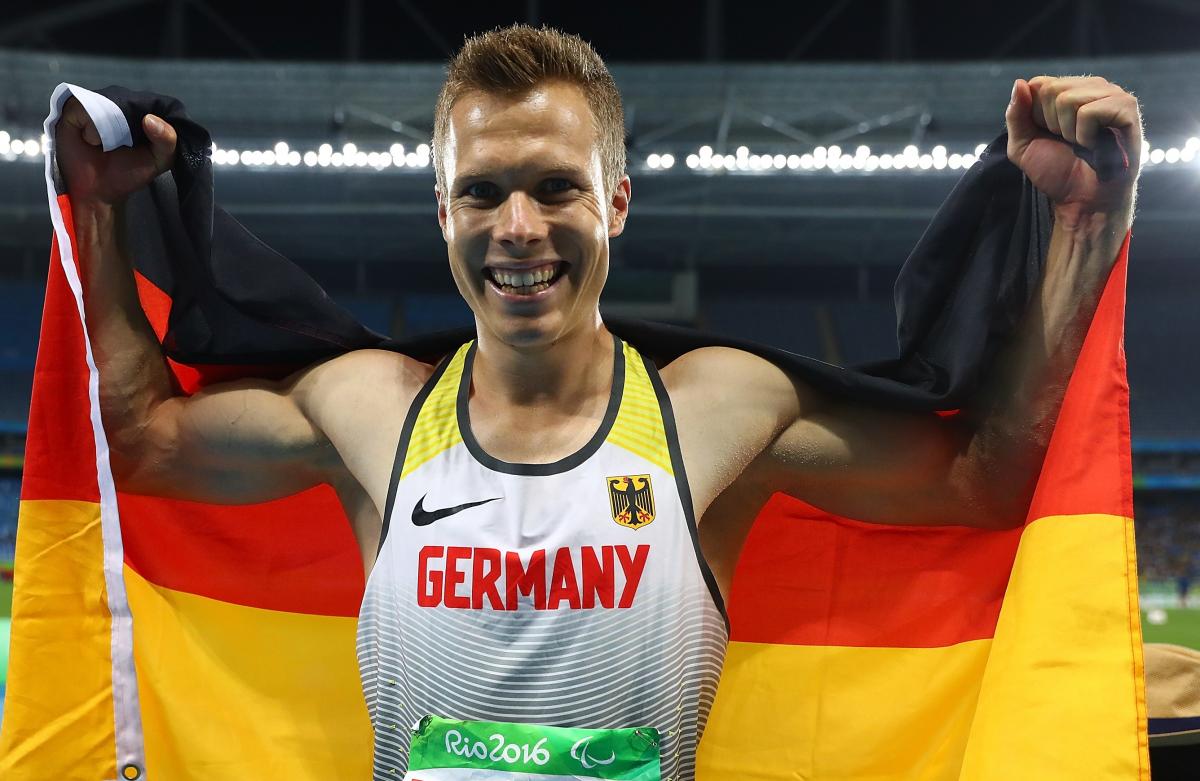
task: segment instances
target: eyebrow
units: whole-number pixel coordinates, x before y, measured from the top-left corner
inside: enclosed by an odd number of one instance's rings
[[[587,178],[586,170],[576,165],[563,162],[554,162],[547,165],[541,165],[524,167],[519,167],[515,170],[519,170],[523,168],[535,170],[540,176],[569,175],[576,178]],[[455,177],[455,183],[496,178],[496,169],[484,168],[462,170]]]

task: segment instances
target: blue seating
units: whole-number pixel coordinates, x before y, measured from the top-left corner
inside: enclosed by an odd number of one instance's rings
[[[402,302],[402,336],[407,338],[457,328],[474,326],[473,314],[461,297],[456,294],[421,294],[404,296]]]
[[[394,309],[393,300],[389,297],[367,296],[359,296],[340,294],[335,294],[334,300],[349,311],[359,322],[377,332],[386,335],[391,335],[394,327]]]
[[[44,286],[39,284],[9,282],[0,285],[0,370],[32,370],[35,361],[44,295]]]
[[[705,329],[724,335],[752,340],[823,360],[827,359],[815,313],[815,305],[810,302],[795,302],[774,298],[727,298],[716,297],[701,302],[702,319],[701,326]]]
[[[1131,290],[1126,319],[1126,349],[1131,396],[1131,417],[1134,436],[1139,437],[1176,439],[1200,435],[1200,410],[1196,390],[1200,385],[1200,365],[1192,358],[1200,341],[1200,310],[1191,299],[1190,288],[1172,294],[1140,295]]]

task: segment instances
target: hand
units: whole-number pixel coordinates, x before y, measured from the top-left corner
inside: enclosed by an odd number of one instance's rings
[[[157,176],[170,168],[174,161],[177,138],[176,132],[168,123],[153,115],[147,115],[143,120],[143,128],[151,144],[119,148],[109,152],[103,152],[100,138],[94,124],[77,99],[72,97],[66,103],[56,129],[56,147],[58,164],[65,180],[73,205],[98,204],[111,207],[119,204],[130,194],[146,186]]]
[[[1009,159],[1021,168],[1033,184],[1053,201],[1058,215],[1075,220],[1086,214],[1120,212],[1130,209],[1144,142],[1137,98],[1100,77],[1061,77],[1039,76],[1027,81],[1019,79],[1015,82],[1011,100],[1005,115],[1009,136],[1007,152]],[[1076,155],[1070,143],[1094,150],[1102,134],[1112,132],[1106,128],[1115,129],[1129,162],[1128,171],[1108,181],[1101,182],[1092,168]]]

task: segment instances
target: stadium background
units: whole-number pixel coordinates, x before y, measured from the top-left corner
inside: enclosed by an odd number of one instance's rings
[[[624,10],[610,2],[604,15],[535,0],[434,6],[403,0],[344,0],[308,14],[288,3],[236,4],[214,0],[49,2],[0,17],[0,670],[6,660],[8,615],[24,435],[49,246],[40,136],[50,91],[61,80],[92,88],[114,83],[176,95],[214,133],[219,201],[267,242],[302,263],[341,303],[374,329],[406,337],[471,322],[450,280],[435,219],[427,141],[445,56],[469,33],[514,21],[544,22],[584,35],[607,58],[625,98],[633,200],[630,227],[615,244],[603,311],[682,323],[765,341],[829,361],[852,364],[895,353],[891,284],[905,255],[978,147],[1003,130],[1003,111],[1013,79],[1042,73],[1103,75],[1140,96],[1150,142],[1131,254],[1126,344],[1131,388],[1139,564],[1146,639],[1200,647],[1200,584],[1181,597],[1188,579],[1200,580],[1200,413],[1195,402],[1199,228],[1195,207],[1200,171],[1199,5],[1181,0],[973,3],[825,0],[785,9],[719,0]]]

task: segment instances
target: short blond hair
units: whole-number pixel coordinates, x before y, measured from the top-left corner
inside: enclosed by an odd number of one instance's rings
[[[582,90],[593,116],[606,189],[611,193],[625,175],[626,160],[623,107],[618,89],[603,60],[590,44],[578,36],[545,26],[538,28],[523,24],[515,24],[470,37],[448,64],[447,75],[436,102],[432,148],[438,189],[444,193],[446,184],[442,153],[447,139],[450,113],[455,103],[463,94],[473,91],[517,97],[544,83],[558,81],[575,85]]]

